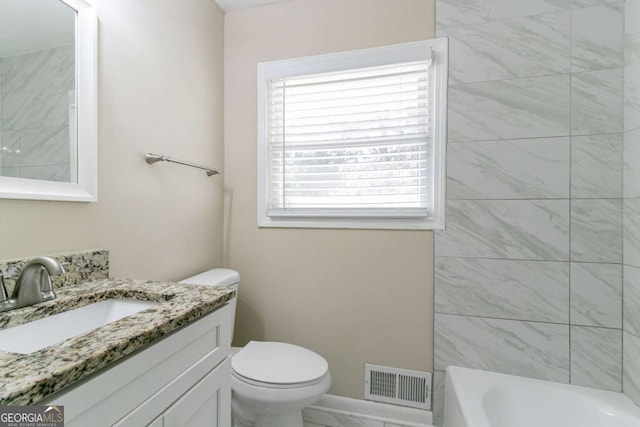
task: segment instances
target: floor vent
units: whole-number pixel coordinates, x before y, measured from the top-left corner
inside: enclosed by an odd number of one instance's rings
[[[429,410],[431,407],[430,401],[431,395],[431,373],[375,365],[369,364],[365,364],[365,399],[375,401],[400,405]]]

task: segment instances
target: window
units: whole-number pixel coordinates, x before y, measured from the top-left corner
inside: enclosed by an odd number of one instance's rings
[[[258,225],[268,227],[376,228],[390,229],[438,229],[444,226],[444,157],[446,128],[447,43],[445,38],[377,48],[258,64]]]

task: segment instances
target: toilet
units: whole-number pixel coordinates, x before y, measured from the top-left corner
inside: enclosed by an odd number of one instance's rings
[[[238,427],[303,427],[302,409],[312,404],[328,391],[331,384],[331,378],[326,360],[319,355],[305,348],[291,344],[276,342],[251,341],[245,347],[232,349],[232,410],[233,426]],[[233,270],[219,268],[211,270],[185,279],[179,283],[184,283],[214,286],[232,286],[238,293],[239,273]],[[233,332],[237,297],[230,302],[233,315],[231,322]]]

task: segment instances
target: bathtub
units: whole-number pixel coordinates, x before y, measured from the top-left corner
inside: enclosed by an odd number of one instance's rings
[[[623,394],[595,389],[459,367],[448,367],[446,373],[444,427],[640,427],[640,408]]]

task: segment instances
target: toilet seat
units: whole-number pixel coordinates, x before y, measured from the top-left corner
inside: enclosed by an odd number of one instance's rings
[[[293,388],[309,386],[322,382],[328,374],[328,364],[325,359],[308,349],[287,343],[251,341],[236,354],[232,358],[231,363],[234,377],[246,383],[262,387],[275,388]]]
[[[316,380],[302,383],[278,384],[257,381],[243,376],[234,371],[232,373],[233,377],[246,384],[253,386],[272,389],[288,389],[301,388],[315,385],[320,383],[324,381],[326,376],[321,377]]]

